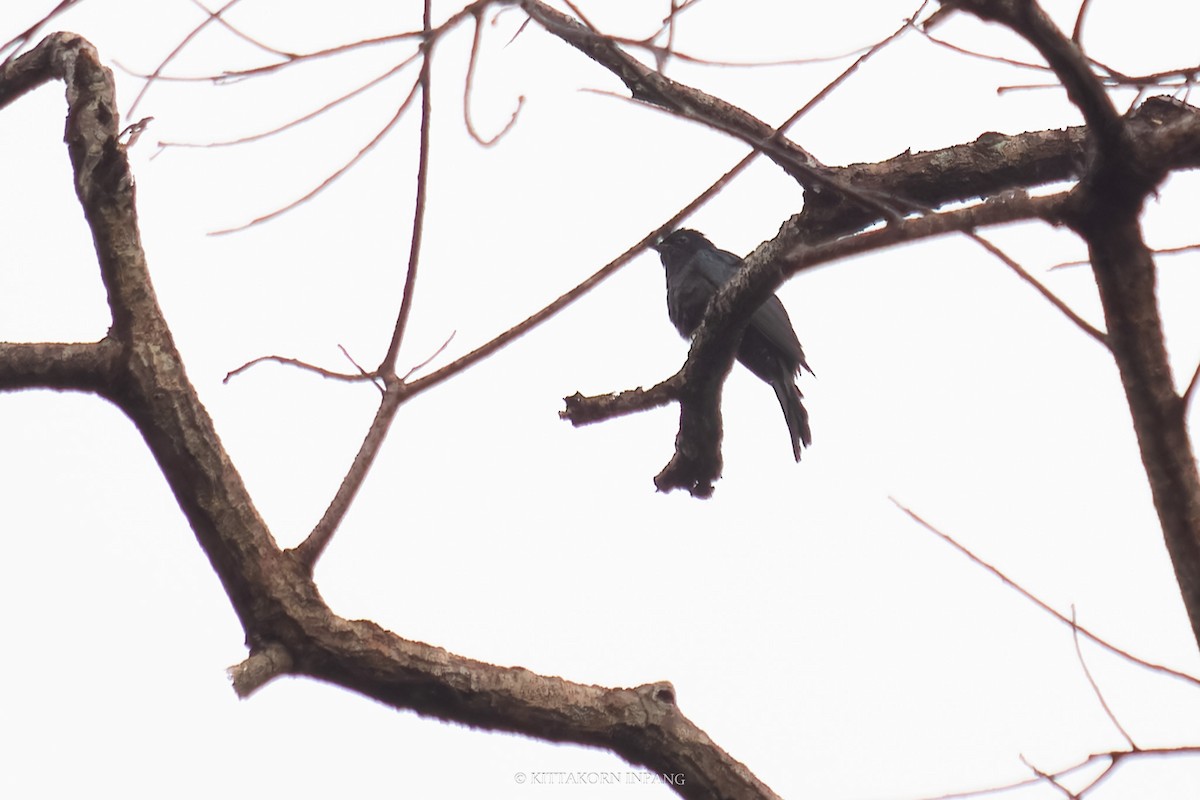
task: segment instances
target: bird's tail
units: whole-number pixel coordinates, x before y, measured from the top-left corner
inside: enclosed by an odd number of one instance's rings
[[[802,395],[789,375],[777,380],[772,383],[784,414],[791,438],[795,460],[800,462],[802,447],[811,446],[811,434],[808,413],[802,402]]]

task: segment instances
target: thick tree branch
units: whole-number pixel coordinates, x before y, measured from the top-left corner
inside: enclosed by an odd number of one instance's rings
[[[0,391],[41,388],[84,391],[102,393],[116,379],[120,347],[114,340],[108,338],[96,343],[14,343],[0,342]]]
[[[75,175],[76,190],[90,228],[114,320],[109,336],[101,343],[76,345],[0,344],[0,388],[52,387],[95,390],[119,405],[139,429],[227,593],[245,631],[252,657],[231,672],[239,692],[249,693],[278,674],[307,675],[339,685],[393,706],[481,728],[516,732],[547,740],[606,747],[635,764],[683,777],[675,788],[686,798],[772,798],[776,796],[737,761],[724,752],[679,711],[671,684],[654,683],[632,689],[604,688],[473,661],[423,643],[406,640],[369,622],[345,620],[332,612],[320,597],[307,565],[293,554],[279,549],[257,511],[186,374],[154,294],[138,230],[132,174],[118,137],[119,125],[111,73],[101,66],[94,48],[78,36],[57,33],[11,65],[23,87],[58,78],[67,83],[67,148]],[[384,400],[384,410],[403,396],[401,383]],[[7,91],[0,76],[0,98]]]
[[[234,672],[238,690],[247,693],[279,674],[301,674],[336,683],[391,705],[469,725],[609,748],[634,763],[686,776],[680,792],[689,797],[772,797],[772,792],[679,713],[670,684],[650,684],[633,689],[608,689],[476,662],[419,642],[407,641],[369,622],[344,620],[324,605],[304,559],[279,549],[254,506],[189,381],[153,292],[138,232],[132,175],[117,136],[119,126],[111,79],[89,44],[71,34],[58,34],[0,70],[0,108],[38,84],[58,77],[68,84],[67,140],[79,197],[92,233],[115,324],[104,342],[80,345],[0,345],[0,388],[52,387],[99,391],[123,408],[143,435],[245,627],[252,658]],[[1116,300],[1108,324],[1126,327],[1130,353],[1149,343],[1143,329],[1158,317],[1140,318],[1147,292],[1153,310],[1153,267],[1141,260],[1140,232],[1127,224],[1145,191],[1102,216],[1097,198],[1120,181],[1097,181],[1093,170],[1075,194],[1033,199],[1012,195],[965,209],[894,222],[882,230],[836,238],[879,217],[879,209],[822,204],[823,215],[807,209],[747,260],[745,272],[713,301],[682,372],[649,390],[608,397],[606,408],[579,397],[564,415],[579,423],[590,413],[626,413],[641,403],[681,401],[681,426],[676,456],[660,476],[663,487],[682,486],[703,495],[720,474],[720,391],[739,334],[752,310],[791,274],[830,260],[903,241],[1022,218],[1068,219],[1087,237],[1112,292],[1131,290],[1129,309]],[[950,155],[975,155],[933,177],[921,173],[941,166],[907,154],[879,171],[868,165],[842,169],[837,179],[866,191],[912,198],[932,208],[946,201],[998,194],[1009,187],[1070,178],[1080,170],[1083,132],[1065,131],[1018,137],[989,136]],[[1156,349],[1147,374],[1125,378],[1146,463],[1166,464],[1163,486],[1183,473],[1174,438],[1183,422],[1177,394],[1172,418],[1170,396],[1139,386],[1169,376]],[[1195,117],[1187,110],[1142,130],[1128,124],[1145,175],[1199,158]],[[405,396],[446,378],[445,370],[387,393],[380,414],[392,414]],[[678,88],[638,71],[647,69],[631,61],[620,66],[655,91]],[[1013,152],[1041,135],[1045,157],[1014,157]],[[1196,531],[1195,504],[1175,510]],[[709,106],[692,100],[687,112],[703,116]],[[497,341],[497,347],[529,328],[521,325]],[[573,294],[547,309],[541,320],[569,302]],[[616,267],[612,265],[588,280],[591,286]],[[1146,408],[1135,407],[1131,380]],[[818,163],[800,149],[803,159],[789,165]],[[1106,235],[1094,230],[1107,222],[1115,225]],[[983,158],[994,158],[1001,166],[980,165]],[[591,34],[589,48],[604,40]]]
[[[850,190],[858,196],[899,198],[898,207],[930,209],[952,201],[968,200],[1076,177],[1085,154],[1086,128],[1013,135],[985,134],[974,143],[923,155],[906,153],[885,163],[837,168],[821,167],[823,184],[846,190],[807,195],[804,212],[792,220],[795,244],[819,245],[888,217],[889,228],[903,228],[896,240],[945,232],[902,223],[876,204],[845,197]],[[546,28],[620,77],[634,96],[737,136],[759,148],[766,137],[780,142],[779,133],[723,101],[663,77],[624,53],[612,40],[534,0],[523,0],[522,6]],[[681,390],[681,427],[673,459],[655,481],[659,489],[685,488],[697,496],[708,496],[721,468],[719,403],[716,398],[721,383],[712,381],[713,374],[724,375],[728,370],[723,357],[712,360],[711,369],[692,370],[692,365],[708,358],[708,349],[694,346],[683,371],[707,388],[697,392],[685,380]],[[648,407],[662,403],[662,397],[629,392],[592,398],[573,396],[562,416],[580,424],[635,410],[642,402]],[[1132,117],[1130,130],[1150,137],[1160,132],[1162,117],[1196,119],[1191,108],[1186,112]],[[851,245],[847,253],[863,246],[887,246],[889,234],[879,241],[873,233]],[[1154,157],[1181,165],[1193,157],[1160,151]],[[843,246],[839,243],[815,257],[826,261],[836,257]],[[779,284],[768,280],[752,292],[761,300],[771,292],[762,290]],[[765,147],[761,150],[793,175],[786,156],[781,160]],[[758,303],[750,303],[739,314],[749,315]],[[1093,336],[1100,333],[1075,316]]]
[[[1113,151],[1129,147],[1123,123],[1077,42],[1063,34],[1034,0],[954,0],[943,5],[968,11],[985,20],[999,22],[1011,28],[1036,48],[1067,91],[1068,96],[1080,110],[1093,136],[1098,138],[1102,150]]]
[[[1143,238],[1139,219],[1146,198],[1166,175],[1169,167],[1139,144],[1133,128],[1115,114],[1098,78],[1090,73],[1074,44],[1048,20],[1032,0],[971,0],[957,4],[983,18],[1001,21],[1033,44],[1045,57],[1088,122],[1090,137],[1088,166],[1078,188],[1079,200],[1066,222],[1086,241],[1106,318],[1108,340],[1121,377],[1158,516],[1194,634],[1200,644],[1200,478],[1187,428],[1184,402],[1174,387],[1156,296],[1156,272],[1152,255]],[[1194,142],[1184,149],[1194,157],[1198,145]],[[1182,126],[1172,125],[1169,129],[1174,136]]]
[[[610,71],[625,83],[633,98],[659,107],[683,118],[695,121],[743,141],[772,160],[803,187],[819,197],[824,189],[831,201],[849,202],[867,214],[894,220],[911,207],[902,197],[882,195],[843,181],[835,171],[823,165],[811,154],[788,139],[783,132],[825,93],[820,94],[777,130],[738,107],[698,89],[679,83],[644,65],[622,50],[613,39],[537,0],[521,0],[521,6],[548,31],[579,50]],[[907,22],[901,29],[871,49],[828,87],[827,91],[856,69],[859,63],[908,28]]]
[[[1155,267],[1136,219],[1106,220],[1106,215],[1094,211],[1079,218],[1077,228],[1086,239],[1107,322],[1110,343],[1130,407],[1143,460],[1168,549],[1197,641],[1200,642],[1200,479],[1186,423],[1184,401],[1175,391],[1155,295]]]
[[[248,633],[254,630],[256,617],[277,603],[257,580],[281,556],[216,434],[211,421],[190,384],[151,285],[137,222],[134,183],[124,149],[118,142],[119,124],[111,73],[101,65],[93,47],[77,35],[54,34],[12,64],[19,69],[28,57],[65,82],[68,111],[65,140],[75,177],[76,191],[92,236],[114,323],[109,335],[122,354],[112,379],[101,391],[127,413],[143,435],[199,541],[209,557]]]
[[[11,58],[0,65],[0,109],[4,108],[23,95],[56,78],[56,68],[51,62],[55,49],[44,41],[18,59]]]
[[[546,30],[582,52],[613,73],[626,85],[634,99],[659,106],[683,117],[695,120],[736,137],[754,146],[764,146],[764,153],[802,184],[809,184],[814,171],[823,169],[823,165],[804,149],[777,133],[774,128],[737,107],[694,88],[681,84],[642,64],[624,51],[611,39],[589,28],[575,19],[537,0],[521,0],[520,6]]]
[[[1008,190],[1075,178],[1086,154],[1087,128],[1079,127],[1058,131],[1041,131],[1015,135],[985,134],[975,142],[926,153],[906,153],[884,162],[840,168],[840,175],[852,183],[885,192],[890,185],[899,187],[896,193],[934,206],[994,194],[984,203],[953,211],[892,222],[885,228],[847,236],[843,234],[879,220],[878,216],[854,203],[808,205],[785,225],[779,236],[749,257],[743,274],[722,292],[737,308],[738,325],[788,277],[801,270],[902,242],[954,231],[968,233],[983,226],[1039,217],[1057,224],[1064,221],[1066,194],[1034,199]],[[1193,107],[1168,98],[1152,98],[1128,116],[1128,126],[1142,163],[1157,173],[1200,166],[1200,113]],[[718,405],[710,395],[699,396],[681,389],[681,421],[691,433],[677,437],[675,457],[655,481],[660,490],[683,488],[702,498],[708,496],[720,471]],[[611,395],[574,398],[562,416],[580,424],[636,411],[642,401],[646,408],[661,404],[661,399],[620,392],[621,404],[612,404]],[[710,359],[708,346],[697,346],[709,323],[717,326],[718,336],[732,334],[715,300],[690,352],[688,364]],[[726,374],[720,358],[698,371],[680,370],[712,387],[710,369]],[[790,261],[775,266],[767,253],[781,255],[791,250]],[[1071,205],[1086,204],[1094,194],[1076,193]]]
[[[753,311],[791,275],[847,257],[885,248],[908,241],[1026,219],[1043,219],[1055,223],[1073,200],[1069,192],[1043,197],[1007,195],[968,208],[908,219],[877,230],[814,245],[806,244],[807,232],[799,216],[786,224],[780,234],[747,257],[743,269],[711,300],[704,319],[694,335],[687,361],[680,373],[660,386],[682,379],[682,385],[671,387],[681,406],[681,420],[674,457],[654,481],[661,492],[681,488],[698,497],[709,497],[721,472],[720,442],[722,429],[719,405],[720,388],[731,366],[741,332]],[[664,394],[627,392],[588,398],[574,395],[561,415],[578,425],[661,405]]]
[[[668,79],[624,53],[614,41],[536,0],[522,0],[521,6],[544,27],[618,76],[635,97],[733,135],[759,148],[803,184],[812,183],[811,166],[820,166],[820,184],[851,189],[858,196],[898,198],[897,206],[933,208],[949,202],[983,197],[1076,177],[1084,159],[1087,128],[1006,136],[986,133],[974,143],[927,154],[904,154],[882,164],[858,165],[840,169],[826,167],[805,151],[802,170],[789,152],[773,153],[763,142],[790,144],[769,126],[721,100]],[[714,384],[707,369],[701,369],[695,376],[707,389],[696,394],[685,384],[681,391],[681,430],[672,462],[655,480],[660,489],[685,488],[698,496],[708,496],[720,471],[719,381]],[[1026,21],[1051,63],[1065,74],[1074,94],[1087,104],[1088,119],[1112,132],[1115,113],[1101,90],[1091,85],[1086,62],[1072,43],[1060,41],[1050,21],[1031,3],[997,3],[995,13]],[[879,203],[847,202],[845,193],[809,194],[804,211],[797,219],[797,241],[818,244],[890,216],[880,212]],[[661,398],[628,393],[591,398],[573,397],[562,415],[580,423],[634,410],[638,404],[659,405]],[[1178,166],[1194,166],[1197,141],[1194,108],[1184,113],[1166,115],[1186,119],[1172,133],[1188,142],[1187,154],[1149,147],[1145,156]],[[1118,130],[1121,146],[1126,146],[1136,133],[1166,141],[1154,127],[1163,124],[1160,105],[1154,105],[1146,120],[1135,116]],[[683,372],[691,375],[691,365],[706,358],[707,348],[694,345]],[[728,372],[723,356],[711,362],[716,375]],[[748,315],[757,305],[747,303],[741,313]],[[768,293],[758,288],[752,295],[763,299]],[[893,216],[888,227],[900,227]]]

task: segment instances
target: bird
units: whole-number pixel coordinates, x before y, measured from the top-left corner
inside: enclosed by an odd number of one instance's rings
[[[815,376],[809,365],[786,310],[777,296],[772,295],[751,316],[736,353],[737,360],[773,388],[784,415],[796,462],[800,461],[802,448],[811,446],[811,433],[808,414],[795,380],[801,369]],[[730,252],[718,249],[703,233],[683,227],[667,235],[651,246],[660,256],[665,271],[668,317],[683,338],[689,339],[700,324],[709,303],[721,287],[734,277],[743,265],[743,259]]]

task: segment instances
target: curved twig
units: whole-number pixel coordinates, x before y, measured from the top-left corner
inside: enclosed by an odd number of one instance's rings
[[[221,383],[228,384],[230,380],[257,365],[262,363],[271,362],[299,368],[325,378],[350,382],[359,382],[365,379],[372,380],[373,376],[367,373],[351,374],[334,371],[311,364],[298,359],[276,355],[266,355],[257,357],[228,372]]]
[[[470,109],[470,100],[473,88],[479,50],[482,42],[483,8],[476,10],[472,44],[470,52],[463,94],[463,112],[464,124],[470,136],[479,144],[484,147],[491,147],[503,138],[514,126],[525,101],[524,95],[519,96],[516,107],[512,113],[509,120],[498,133],[488,139],[481,136],[474,125]]]

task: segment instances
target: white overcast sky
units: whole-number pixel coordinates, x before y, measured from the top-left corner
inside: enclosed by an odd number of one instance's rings
[[[1083,676],[1069,632],[905,517],[887,499],[895,496],[1081,623],[1145,658],[1200,674],[1198,657],[1157,524],[1115,367],[1100,348],[975,243],[955,237],[834,264],[793,279],[780,292],[819,379],[804,378],[815,443],[796,466],[773,392],[738,367],[725,390],[725,476],[709,502],[655,492],[651,479],[672,453],[675,407],[576,430],[556,417],[564,396],[646,386],[675,372],[687,350],[666,319],[662,267],[649,252],[548,324],[403,409],[361,496],[316,572],[332,609],[477,659],[608,686],[672,680],[683,711],[783,797],[908,798],[1001,784],[1052,770],[1123,744]],[[7,553],[0,566],[6,627],[0,731],[0,797],[181,796],[592,798],[672,797],[663,787],[534,785],[534,774],[639,772],[610,754],[424,720],[309,680],[277,680],[246,702],[234,698],[223,669],[244,659],[243,635],[212,571],[131,423],[92,396],[29,392],[0,395],[0,500]],[[268,212],[305,193],[372,137],[411,86],[412,70],[290,134],[237,148],[157,150],[157,141],[210,142],[255,133],[310,111],[387,68],[408,49],[380,48],[238,84],[157,83],[132,115],[156,119],[131,153],[151,274],[191,377],[278,542],[294,546],[320,517],[370,422],[378,392],[267,364],[222,385],[227,370],[271,352],[345,370],[339,343],[365,365],[379,362],[395,315],[410,231],[417,115],[407,118],[381,147],[323,195],[273,222],[233,236],[206,236]],[[625,100],[615,78],[533,25],[505,48],[523,18],[512,9],[487,28],[472,106],[479,129],[494,133],[525,96],[518,124],[494,149],[480,149],[464,132],[461,107],[469,27],[440,43],[435,64],[432,181],[418,296],[401,369],[423,362],[453,332],[443,364],[535,311],[650,231],[741,158],[744,145]],[[795,140],[828,164],[860,163],[1006,133],[1079,124],[1061,90],[995,91],[1046,77],[954,54],[911,34],[872,61],[792,130]],[[97,340],[109,321],[62,141],[63,89],[55,83],[0,112],[0,341]],[[917,2],[793,3],[706,0],[681,18],[678,48],[710,59],[753,60],[839,55],[882,38],[915,10]],[[1094,0],[1085,33],[1091,54],[1128,74],[1195,64],[1200,12],[1185,3]],[[270,44],[296,52],[419,26],[419,3],[243,1],[230,20]],[[53,25],[89,37],[107,63],[150,72],[202,17],[187,0],[87,1]],[[1200,691],[1084,647],[1088,663],[1118,718],[1142,747],[1200,744]],[[748,253],[801,206],[801,191],[773,165],[758,164],[688,221],[726,249]],[[748,70],[670,64],[668,73],[778,123],[849,62]],[[1043,270],[1084,255],[1071,234],[1023,224],[988,233],[1097,325],[1102,322],[1087,269]],[[1161,297],[1177,379],[1185,383],[1200,356],[1195,256],[1161,258]],[[1127,763],[1096,798],[1195,798],[1200,759]],[[1146,211],[1147,238],[1157,248],[1196,242],[1197,180],[1173,178]],[[263,63],[265,55],[214,28],[198,38],[166,72],[197,76]],[[598,26],[633,38],[652,33],[668,2],[595,0],[583,6]],[[1001,30],[954,19],[940,33],[965,46],[1027,59],[1032,52]],[[0,41],[37,19],[52,3],[9,0],[0,9]],[[119,99],[126,112],[141,83],[117,69]],[[1076,4],[1056,1],[1048,8],[1069,29]],[[1019,797],[1061,797],[1043,785]],[[436,2],[439,20],[459,6]]]

